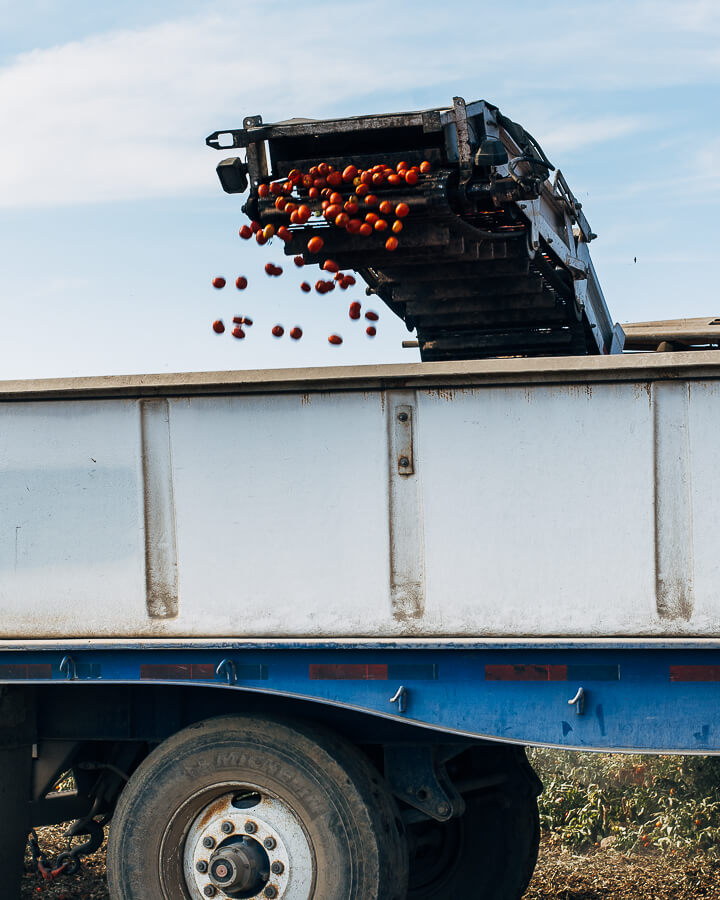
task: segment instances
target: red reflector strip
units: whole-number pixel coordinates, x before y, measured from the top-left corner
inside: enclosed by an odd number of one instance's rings
[[[720,682],[720,665],[676,665],[670,667],[670,682]]]
[[[514,665],[485,665],[485,681],[567,681],[567,665],[540,665],[516,664]]]
[[[52,679],[52,666],[49,664],[5,664],[0,666],[0,680],[48,679]]]
[[[309,679],[314,680],[388,680],[388,666],[383,664],[310,664],[309,669]]]
[[[151,680],[215,680],[215,668],[213,664],[145,664],[140,666],[140,678]]]

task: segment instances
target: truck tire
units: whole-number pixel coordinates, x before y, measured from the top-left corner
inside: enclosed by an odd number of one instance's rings
[[[412,826],[409,830],[411,850],[408,900],[447,900],[451,897],[460,896],[473,900],[520,900],[529,885],[537,859],[540,836],[537,796],[542,786],[523,755],[518,760],[524,771],[510,781],[504,789],[463,794],[467,809],[463,815],[446,823],[429,822]]]
[[[379,774],[359,751],[337,736],[296,723],[240,716],[214,718],[189,727],[163,742],[139,765],[119,799],[110,832],[107,860],[109,890],[112,900],[203,900],[207,897],[272,898],[279,900],[404,900],[407,889],[407,849],[393,801]]]

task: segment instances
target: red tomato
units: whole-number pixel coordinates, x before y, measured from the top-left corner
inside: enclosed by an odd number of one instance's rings
[[[355,311],[356,312],[360,312],[361,308],[361,303],[358,301],[353,301],[350,305],[349,309],[351,312]]]
[[[391,236],[385,241],[385,246],[388,251],[393,251],[397,249],[399,243],[397,237]]]
[[[334,345],[338,345],[342,344],[343,340],[341,336],[337,334],[331,334],[328,338],[329,343]]]
[[[350,307],[349,314],[349,318],[353,320],[359,320],[361,316],[361,313],[359,309],[358,310],[354,310]]]
[[[261,231],[262,227],[260,223],[254,220],[252,220],[250,225],[251,231],[254,233]]]
[[[342,207],[337,204],[330,204],[325,210],[324,215],[326,219],[330,220],[334,220],[342,211]]]
[[[213,331],[218,334],[222,334],[225,330],[224,324],[222,320],[215,320],[212,324]]]
[[[276,266],[271,262],[269,262],[265,264],[265,271],[269,276],[273,276],[275,273]]]
[[[272,334],[277,338],[282,337],[284,333],[284,329],[282,325],[276,324],[272,329]]]
[[[277,197],[274,204],[276,209],[282,210],[286,207],[287,201],[285,197],[279,196],[281,197]]]
[[[362,196],[367,195],[370,189],[368,185],[364,183],[361,183],[356,186],[356,193],[358,197]]]
[[[396,234],[400,233],[403,229],[403,222],[396,218],[392,225],[392,231]]]
[[[354,180],[355,177],[357,177],[358,172],[357,168],[353,165],[349,165],[342,171],[342,180],[346,182],[350,182]]]
[[[337,273],[339,270],[339,266],[334,260],[328,259],[323,263],[322,268],[326,271]]]
[[[346,275],[345,278],[346,283],[351,286],[356,284],[356,279],[351,275]]]
[[[235,284],[238,290],[243,290],[247,288],[248,282],[247,278],[244,276],[239,276],[236,280]]]
[[[242,239],[246,240],[250,239],[253,233],[252,229],[247,225],[243,225],[239,230],[239,235]]]
[[[340,284],[342,284],[342,283],[344,279],[344,273],[338,271],[334,276],[334,280]]]
[[[327,291],[326,285],[326,281],[320,278],[315,284],[315,289],[318,293],[323,294]]]
[[[242,323],[240,324],[243,324],[249,327],[253,325],[253,321],[251,318],[247,317],[243,317]]]
[[[357,203],[351,200],[347,200],[349,201],[345,202],[343,208],[346,213],[352,216],[356,215],[358,211],[359,207]]]
[[[330,168],[327,163],[323,162],[318,165],[318,173],[322,176],[328,175]]]
[[[319,196],[319,192],[318,188],[314,187],[311,187],[308,192],[308,195],[309,199],[317,199]]]
[[[274,225],[268,223],[263,229],[262,233],[266,241],[271,239],[275,235],[275,230]]]
[[[330,196],[330,203],[334,204],[343,205],[343,196],[337,192],[333,192]]]
[[[423,174],[428,174],[431,170],[431,164],[428,160],[424,160],[420,165],[420,172]]]
[[[390,173],[387,177],[388,184],[392,186],[397,186],[403,183],[401,176],[395,173]]]
[[[310,284],[306,282],[302,282],[300,286],[301,290],[306,293],[311,291],[312,289]]]
[[[342,175],[339,171],[334,171],[328,174],[327,179],[328,184],[334,187],[338,187],[342,182]]]
[[[261,183],[258,187],[257,192],[259,197],[264,198],[270,195],[270,189],[268,183]]]
[[[225,287],[226,281],[224,277],[219,276],[212,278],[212,283],[213,287],[217,289],[221,289]]]
[[[290,337],[294,340],[299,340],[302,336],[303,333],[301,328],[295,325],[289,332]]]
[[[329,200],[332,195],[333,191],[329,187],[325,187],[320,190],[320,196]]]
[[[361,183],[366,185],[369,187],[372,183],[372,174],[373,174],[371,170],[367,170],[360,173],[360,179]]]
[[[231,331],[232,336],[238,339],[245,339],[245,333],[239,325],[235,325]]]
[[[294,169],[289,172],[288,176],[288,180],[294,184],[296,184],[300,181],[302,174],[299,169]]]
[[[373,337],[377,334],[377,329],[373,326],[368,326],[366,329],[366,333],[369,337]]]
[[[418,183],[419,177],[418,173],[413,169],[411,169],[405,172],[405,180],[408,185],[414,185]]]
[[[378,221],[379,217],[376,213],[372,212],[368,212],[365,217],[365,222],[373,226],[377,220]]]
[[[387,200],[383,200],[379,205],[379,211],[384,215],[388,215],[392,213],[393,207],[391,203]]]
[[[386,220],[379,217],[374,223],[374,229],[379,232],[382,232],[388,229],[388,224]]]
[[[396,166],[396,172],[399,173],[407,169],[408,167],[408,163],[404,161],[400,161]]]
[[[266,243],[267,243],[267,239],[265,237],[263,233],[263,231],[258,231],[255,236],[256,240],[257,243],[262,246]]]
[[[294,185],[289,181],[285,181],[282,186],[282,191],[284,194],[288,194],[292,193]]]
[[[294,258],[294,262],[296,266],[301,267],[305,265],[304,257],[301,255],[296,255]]]
[[[379,321],[379,315],[375,312],[369,309],[365,314],[365,318],[370,321]]]
[[[308,241],[307,248],[309,252],[314,253],[319,252],[322,248],[324,246],[324,242],[322,238],[318,236],[314,236]]]
[[[327,184],[327,180],[323,177],[319,177],[314,179],[313,186],[319,190],[325,188]]]
[[[380,172],[376,172],[372,177],[372,182],[374,186],[378,187],[384,184],[386,179],[384,173]]]
[[[298,207],[297,213],[303,223],[309,219],[311,215],[311,209],[307,205],[303,204]]]
[[[319,173],[318,170],[318,166],[312,166],[309,170],[309,175],[316,178]]]
[[[244,322],[244,317],[238,316],[234,316],[232,320],[234,324],[243,324]]]
[[[368,236],[373,233],[373,229],[372,225],[364,221],[360,226],[358,230],[359,234],[363,236]]]
[[[302,177],[302,186],[307,189],[311,187],[313,182],[313,176],[309,174],[304,174]]]
[[[286,202],[284,210],[287,214],[291,214],[297,210],[298,205],[293,202]]]
[[[378,199],[376,195],[372,194],[367,194],[365,197],[365,203],[369,206],[373,207],[378,205]]]
[[[321,203],[321,208],[324,212],[330,205],[330,201],[328,199],[324,199]]]
[[[348,221],[346,228],[349,234],[359,234],[362,223],[360,219],[353,218]]]
[[[276,196],[280,195],[283,191],[279,182],[272,182],[269,187],[271,193]]]
[[[286,243],[292,239],[292,234],[287,227],[283,225],[279,227],[277,233],[280,238]]]
[[[402,218],[408,215],[410,210],[408,204],[403,202],[401,202],[396,205],[395,210],[395,214],[398,218]]]
[[[290,218],[290,223],[292,224],[299,225],[303,224],[303,221],[296,210],[291,213]]]

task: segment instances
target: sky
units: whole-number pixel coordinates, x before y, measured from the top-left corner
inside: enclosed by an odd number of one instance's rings
[[[715,268],[720,192],[720,5],[714,0],[606,0],[600,2],[453,2],[293,2],[253,3],[208,0],[99,4],[93,0],[0,0],[0,308],[0,379],[241,369],[417,361],[417,351],[401,349],[406,326],[381,305],[378,335],[372,342],[347,316],[347,300],[365,298],[362,291],[305,296],[297,289],[301,277],[277,246],[261,248],[238,239],[242,200],[221,190],[214,168],[224,155],[205,146],[204,138],[213,131],[241,127],[244,116],[260,114],[266,123],[296,117],[319,118],[449,106],[454,95],[490,101],[533,134],[567,179],[598,236],[590,250],[612,317],[621,322],[720,314]],[[255,322],[244,342],[212,333],[211,322],[249,314]],[[269,330],[276,323],[304,328],[303,340],[274,339]],[[286,276],[269,280],[262,270],[266,260],[285,265]],[[326,336],[336,330],[345,337],[342,347],[329,346]],[[242,295],[231,285],[241,273],[251,282]],[[210,286],[216,274],[232,282],[223,292]]]

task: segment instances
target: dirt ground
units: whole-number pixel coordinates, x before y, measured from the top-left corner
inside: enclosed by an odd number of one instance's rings
[[[543,840],[538,865],[532,882],[525,896],[526,900],[638,900],[692,900],[720,897],[720,863],[698,855],[687,857],[651,853],[629,855],[610,848],[594,850],[587,854],[572,853],[558,848],[547,840]],[[38,875],[30,872],[30,856],[26,858],[27,871],[20,900],[28,900],[40,896],[54,900],[109,900],[105,879],[104,849],[95,854],[84,858],[81,874],[71,877],[62,877],[51,883],[44,883]],[[38,832],[42,849],[51,858],[63,850],[62,827],[42,828]]]

